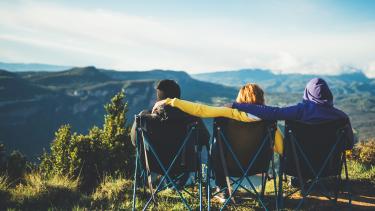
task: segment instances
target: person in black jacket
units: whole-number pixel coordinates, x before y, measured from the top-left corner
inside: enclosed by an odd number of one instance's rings
[[[202,120],[200,118],[189,115],[178,109],[167,105],[160,105],[153,112],[146,110],[141,111],[140,114],[147,122],[146,126],[142,126],[143,129],[149,136],[159,154],[160,159],[166,166],[170,163],[177,151],[187,133],[189,126],[196,121],[198,124],[197,129],[197,133],[190,138],[197,138],[198,143],[202,146],[208,146],[209,139],[210,135]],[[180,98],[181,93],[179,85],[173,80],[166,80],[168,79],[157,82],[156,89],[157,102],[169,98]],[[193,152],[187,148],[183,152],[181,156],[181,161],[177,165],[181,168],[185,168],[189,169],[189,166],[183,166],[186,161],[186,165],[191,164],[192,159],[191,155]],[[177,186],[181,187],[185,184],[190,174],[186,173],[177,182]],[[134,123],[131,132],[131,140],[135,146],[135,132],[136,124]],[[150,165],[154,165],[158,166],[156,163],[152,164],[156,159],[150,159]]]

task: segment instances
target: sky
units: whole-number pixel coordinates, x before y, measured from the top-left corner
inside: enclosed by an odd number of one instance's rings
[[[121,70],[139,70],[162,69],[183,70],[191,73],[195,73],[252,68],[269,69],[277,73],[339,74],[360,69],[369,77],[375,77],[375,1],[367,0],[287,0],[280,1],[272,0],[191,0],[187,1],[173,0],[133,0],[79,0],[0,0],[0,62],[41,63],[75,66],[84,66],[93,65],[101,68]]]

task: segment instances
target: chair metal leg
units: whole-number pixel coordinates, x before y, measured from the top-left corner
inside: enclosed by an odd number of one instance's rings
[[[174,181],[169,175],[170,171],[171,171],[172,167],[176,161],[179,154],[180,155],[182,151],[182,150],[185,146],[192,132],[192,129],[191,129],[183,142],[181,146],[178,150],[175,157],[173,159],[169,165],[167,169],[165,167],[157,156],[155,157],[157,162],[159,166],[163,172],[163,176],[158,185],[157,186],[156,190],[152,195],[152,196],[146,203],[143,210],[146,210],[151,202],[152,201],[152,197],[160,190],[162,183],[166,180],[171,183],[176,190],[181,200],[188,210],[192,210],[185,198],[177,188],[177,186]],[[152,153],[152,154],[157,155],[156,151],[155,150],[147,139],[149,138],[145,136],[144,137],[144,141],[146,141],[148,146]]]
[[[206,146],[207,155],[208,153],[207,160],[206,177],[206,181],[207,203],[207,210],[210,211],[211,206],[210,208],[211,194],[211,186],[210,182],[211,178],[211,163],[210,159],[211,157],[210,148],[212,147],[207,148]]]
[[[247,170],[244,170],[240,162],[236,156],[223,133],[218,129],[218,133],[217,138],[219,138],[219,149],[221,148],[220,145],[222,140],[226,146],[236,163],[236,164],[240,169],[242,171],[242,175],[238,181],[240,181],[233,187],[235,187],[233,191],[230,191],[230,194],[222,206],[220,210],[223,210],[227,205],[237,191],[241,185],[242,181],[245,179],[248,181],[250,186],[253,190],[255,194],[257,199],[261,205],[265,210],[268,210],[263,201],[261,197],[258,193],[252,182],[250,181],[248,177],[248,173],[250,169],[253,165],[259,154],[261,148],[262,150],[265,145],[266,141],[263,142],[254,156],[247,166]],[[272,137],[268,132],[264,139],[264,140],[268,140],[271,136]]]
[[[136,156],[134,177],[133,189],[132,204],[132,210],[135,211],[136,203],[136,192],[137,184],[137,180],[138,174],[137,176],[138,168],[138,152],[137,150]]]
[[[347,166],[346,155],[344,155],[344,160],[345,176],[345,185],[348,192],[349,204],[350,208],[352,204],[352,195],[350,183],[349,179],[348,170]]]
[[[242,181],[246,178],[247,178],[247,175],[252,165],[253,164],[250,164],[239,180],[239,181],[235,186],[234,190],[231,192],[229,196],[224,203],[221,209],[219,210],[223,210],[227,205],[229,201],[237,191],[241,185]],[[253,190],[255,194],[257,199],[260,203],[262,207],[266,210],[268,210],[266,206],[265,206],[263,201],[260,197],[256,189],[251,181],[250,180],[249,184]],[[258,155],[259,151],[258,151],[255,156],[256,158]]]
[[[278,202],[277,197],[278,199],[278,194],[276,180],[277,176],[276,175],[275,167],[274,158],[274,154],[272,157],[271,163],[272,161],[271,165],[273,177],[272,179],[273,179],[274,189],[275,201],[275,205],[277,211],[279,209]]]
[[[147,177],[145,171],[142,171],[142,182],[143,192],[143,196],[146,196],[147,193],[146,188],[146,183],[147,185],[146,180],[147,180],[146,177]]]
[[[279,209],[283,209],[283,185],[284,177],[283,179],[284,169],[284,158],[283,156],[279,156],[280,161],[279,162],[279,170],[278,175],[279,179],[278,190],[277,198],[278,204]],[[286,176],[285,174],[284,176]]]
[[[197,155],[198,157],[198,168],[197,168],[199,172],[198,172],[199,194],[199,210],[201,211],[203,209],[202,198],[202,169],[201,154],[200,155],[201,151],[199,148]]]
[[[261,189],[260,197],[263,199],[264,198],[265,188],[267,177],[266,179],[267,175],[266,173],[262,173]]]
[[[335,193],[334,199],[333,199],[335,204],[337,205],[337,202],[340,191],[340,187],[342,184],[342,180],[341,175],[338,175],[335,179],[335,191],[334,195]]]

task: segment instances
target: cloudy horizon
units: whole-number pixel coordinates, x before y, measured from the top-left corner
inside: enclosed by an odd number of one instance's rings
[[[222,1],[191,1],[187,2],[163,0],[157,3],[144,1],[78,1],[15,0],[0,2],[0,62],[41,63],[74,66],[83,66],[92,65],[103,68],[122,70],[136,70],[165,69],[182,70],[193,73],[250,68],[269,69],[278,73],[285,73],[336,74],[350,71],[354,68],[362,70],[368,77],[375,77],[375,24],[375,1],[313,1],[303,0],[273,1],[234,1],[229,4]]]

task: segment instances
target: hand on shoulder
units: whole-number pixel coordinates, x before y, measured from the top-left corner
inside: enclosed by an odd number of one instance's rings
[[[156,102],[154,106],[153,105],[152,113],[153,113],[157,110],[158,110],[159,107],[165,104],[166,100],[162,100],[157,102]]]

